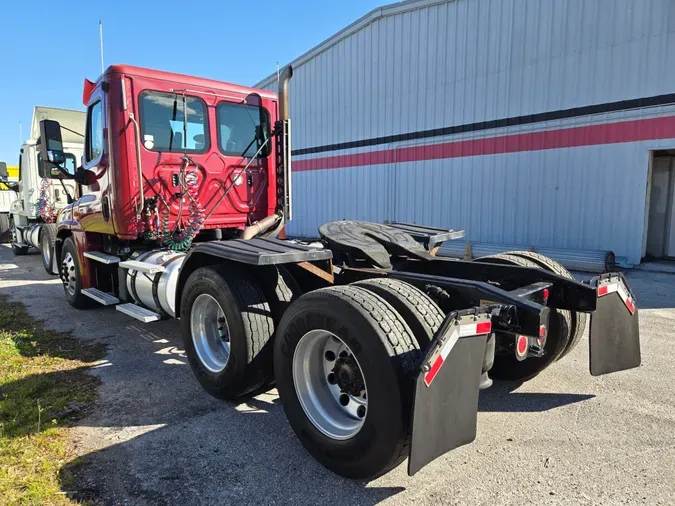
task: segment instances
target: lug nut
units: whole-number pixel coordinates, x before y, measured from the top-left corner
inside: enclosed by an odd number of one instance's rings
[[[364,418],[366,414],[366,410],[365,406],[362,405],[357,408],[357,414],[359,417],[360,418]]]
[[[331,373],[328,374],[327,379],[329,383],[329,384],[333,385],[336,384],[336,379],[335,374],[331,372]]]
[[[326,360],[331,362],[335,360],[336,357],[334,352],[330,350],[329,350],[325,352],[325,358]]]
[[[339,401],[342,406],[346,406],[348,405],[350,400],[348,395],[343,393],[343,394],[340,395],[339,400]]]

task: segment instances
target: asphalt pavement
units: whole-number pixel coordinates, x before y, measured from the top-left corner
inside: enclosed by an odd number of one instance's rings
[[[46,321],[47,328],[72,332],[77,338],[105,343],[108,347],[107,359],[91,369],[103,381],[96,405],[71,433],[82,462],[66,467],[75,473],[78,498],[99,500],[105,504],[298,504],[319,505],[488,504],[492,505],[551,504],[675,504],[675,280],[675,275],[631,270],[626,274],[639,305],[643,363],[640,368],[600,377],[589,376],[587,336],[570,355],[523,385],[499,383],[480,394],[477,440],[438,459],[410,478],[404,464],[377,480],[366,482],[346,480],[324,469],[303,449],[288,425],[275,389],[236,404],[211,399],[193,378],[182,349],[177,322],[172,320],[144,325],[108,307],[79,311],[67,305],[59,279],[45,273],[38,253],[16,258],[5,244],[0,249],[0,291],[25,304],[33,316]]]

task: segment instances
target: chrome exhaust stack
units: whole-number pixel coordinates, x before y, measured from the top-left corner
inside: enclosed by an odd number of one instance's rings
[[[291,158],[291,121],[289,115],[289,85],[293,72],[292,66],[288,65],[281,72],[279,76],[279,88],[278,92],[279,106],[279,119],[277,127],[277,212],[282,214],[284,222],[292,219]]]

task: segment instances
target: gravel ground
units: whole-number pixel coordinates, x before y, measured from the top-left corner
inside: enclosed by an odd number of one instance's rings
[[[97,406],[73,431],[73,440],[83,459],[76,469],[81,498],[97,499],[106,504],[435,504],[675,504],[675,388],[672,382],[675,359],[675,275],[630,271],[627,278],[636,294],[640,311],[643,367],[598,378],[589,376],[586,339],[567,357],[521,387],[501,383],[481,394],[476,441],[441,457],[410,479],[403,465],[375,481],[359,482],[342,479],[319,466],[300,445],[287,423],[275,389],[236,405],[211,399],[195,382],[183,353],[175,320],[143,325],[108,307],[78,312],[67,304],[59,281],[45,273],[38,254],[15,258],[5,245],[0,248],[0,291],[26,304],[31,313],[55,330],[70,331],[79,339],[100,341],[108,345],[108,361],[92,370],[103,381]]]

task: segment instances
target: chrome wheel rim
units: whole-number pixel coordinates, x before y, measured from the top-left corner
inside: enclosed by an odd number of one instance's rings
[[[46,266],[50,266],[51,268],[51,249],[50,249],[48,241],[43,241],[42,246],[42,252],[44,261]]]
[[[70,252],[66,252],[63,259],[62,266],[62,280],[66,289],[71,296],[75,295],[76,287],[76,281],[75,272],[76,268],[74,258]]]
[[[336,440],[345,440],[354,437],[362,428],[367,415],[368,403],[367,388],[361,367],[351,349],[336,335],[326,330],[316,329],[307,333],[300,339],[293,355],[292,370],[295,389],[300,403],[306,415],[315,427],[325,435]]]
[[[194,347],[199,360],[206,369],[214,373],[218,373],[224,370],[229,360],[230,352],[230,331],[223,310],[215,298],[208,294],[201,294],[195,300],[192,306],[190,317],[191,334]]]

